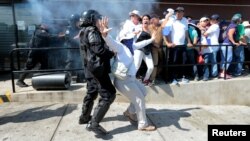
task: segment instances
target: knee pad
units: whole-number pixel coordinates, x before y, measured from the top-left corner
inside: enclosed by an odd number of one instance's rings
[[[112,96],[111,94],[109,98],[101,99],[100,98],[100,102],[99,105],[105,107],[106,106],[110,106],[114,101],[116,97],[116,94],[112,94]]]
[[[116,97],[116,94],[112,94],[114,95],[111,95],[110,100],[110,104],[113,103]]]
[[[85,96],[84,101],[93,101],[98,97],[98,93],[87,93],[86,98]]]
[[[90,101],[92,102],[87,102],[83,104],[82,109],[82,115],[90,116],[91,112],[93,108],[94,102]]]

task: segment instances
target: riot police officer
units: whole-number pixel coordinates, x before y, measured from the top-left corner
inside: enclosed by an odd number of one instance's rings
[[[66,47],[79,48],[80,46],[80,41],[77,37],[79,33],[80,29],[80,24],[79,26],[80,19],[80,15],[78,14],[72,14],[70,17],[69,21],[69,25],[66,30],[65,35],[65,45]],[[80,53],[79,49],[71,49],[67,51],[67,57],[66,62],[65,69],[70,69],[74,68],[74,69],[78,68],[82,68],[82,60],[78,58],[80,58]],[[77,71],[73,71],[71,74],[72,76],[76,75],[76,82],[84,82],[84,72],[81,70]]]
[[[64,36],[63,34],[55,35],[50,34],[48,25],[44,24],[42,24],[38,26],[34,32],[32,37],[30,41],[28,46],[31,48],[37,48],[48,47],[50,44],[51,40],[56,40]],[[25,66],[24,70],[30,70],[34,68],[39,62],[41,66],[40,69],[47,69],[48,67],[48,54],[46,50],[30,50],[28,56]],[[18,81],[15,83],[20,87],[28,87],[28,86],[24,81],[24,80],[28,74],[27,72],[20,74]]]
[[[89,10],[82,13],[80,18],[81,24],[82,29],[80,35],[81,46],[80,50],[84,60],[85,74],[87,81],[87,94],[83,100],[82,113],[79,119],[79,124],[88,123],[87,130],[95,132],[97,134],[107,134],[107,131],[99,125],[99,124],[104,117],[114,99],[115,99],[116,90],[112,84],[109,76],[110,68],[110,60],[114,55],[114,53],[110,51],[106,45],[104,40],[103,40],[100,32],[98,29],[98,20],[102,17],[97,11],[93,10]],[[99,104],[96,106],[92,116],[90,115],[93,107],[94,101],[97,97],[98,93],[100,94]]]

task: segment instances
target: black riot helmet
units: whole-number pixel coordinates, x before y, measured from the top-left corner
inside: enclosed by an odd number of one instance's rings
[[[90,10],[82,12],[80,20],[81,27],[91,26],[95,26],[97,20],[102,18],[102,16],[95,10]]]
[[[80,15],[78,14],[72,14],[69,19],[69,22],[70,26],[75,26],[78,21],[80,21]]]

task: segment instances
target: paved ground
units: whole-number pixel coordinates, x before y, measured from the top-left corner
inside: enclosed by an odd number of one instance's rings
[[[0,100],[0,141],[76,141],[89,140],[93,141],[98,140],[129,141],[127,140],[135,141],[139,140],[148,141],[207,141],[207,128],[208,124],[239,124],[250,125],[250,107],[242,105],[241,106],[234,103],[238,100],[234,96],[243,99],[249,106],[249,89],[245,89],[237,85],[248,85],[250,80],[247,78],[242,78],[230,80],[215,80],[207,82],[192,82],[188,85],[175,86],[163,85],[151,88],[151,94],[146,97],[147,105],[147,116],[150,123],[157,126],[157,130],[153,132],[142,132],[137,130],[136,126],[132,125],[122,114],[129,104],[121,102],[125,100],[116,100],[111,107],[101,124],[111,133],[109,135],[101,137],[89,132],[85,129],[85,125],[78,125],[78,120],[81,110],[81,103],[85,86],[85,84],[75,85],[65,92],[55,91],[50,92],[46,91],[42,93],[38,91],[34,91],[33,87],[23,88],[16,87],[18,92],[17,94],[27,93],[27,95],[18,98],[29,99],[31,101],[19,100],[23,103],[17,102],[8,102],[2,103]],[[0,95],[7,95],[12,93],[10,75],[0,75]],[[209,87],[209,89],[218,87],[218,91],[225,87],[232,87],[225,95],[220,90],[213,94],[213,90],[207,94],[201,92],[199,94],[193,94],[195,90],[200,90],[199,88]],[[228,97],[232,97],[226,105],[218,105],[212,102],[208,105],[203,104],[210,100],[213,101],[220,100],[220,96],[222,100]],[[203,101],[202,104],[194,104],[195,102],[189,102],[190,104],[180,104],[176,105],[177,102],[182,103],[188,100],[193,101]],[[51,93],[56,98],[61,99],[64,95],[65,101],[57,102],[53,101]],[[36,97],[48,102],[32,102],[32,97]],[[25,81],[31,86],[30,78]],[[151,98],[158,102],[152,102]],[[244,92],[242,94],[238,93],[240,91]],[[117,99],[122,97],[120,94]]]
[[[148,141],[165,141],[169,140],[174,141],[207,141],[207,124],[250,124],[250,108],[247,106],[219,106],[185,105],[173,105],[151,104],[147,104],[147,117],[151,123],[157,126],[157,130],[152,132],[143,132],[136,130],[136,127],[129,122],[121,113],[127,108],[128,103],[122,103],[114,102],[101,124],[111,133],[109,135],[102,137],[95,136],[93,132],[89,132],[85,129],[85,125],[77,125],[78,117],[81,111],[81,104],[59,103],[44,103],[35,102],[31,103],[5,103],[0,105],[0,141],[63,141],[102,140],[125,141],[131,140],[135,141],[139,140]]]

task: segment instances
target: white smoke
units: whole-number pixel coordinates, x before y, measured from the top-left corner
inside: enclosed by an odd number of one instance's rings
[[[80,14],[85,11],[92,9],[97,10],[100,14],[109,18],[110,23],[110,27],[112,27],[111,35],[114,37],[116,36],[120,28],[120,24],[129,18],[129,12],[133,10],[140,10],[141,15],[148,14],[152,13],[153,9],[153,3],[155,0],[115,0],[28,0],[28,3],[22,3],[20,7],[26,7],[19,11],[20,12],[25,10],[29,14],[32,19],[26,21],[25,18],[21,14],[17,15],[20,20],[24,20],[28,24],[38,24],[42,23],[53,24],[57,25],[61,23],[65,26],[65,24],[69,18],[72,14]],[[49,58],[51,66],[56,67],[56,68],[60,67],[64,68],[64,63],[65,57],[63,57],[66,53],[62,51],[62,53],[57,51],[52,53]],[[55,30],[59,29],[53,33],[57,33],[63,31],[56,26],[51,29]],[[76,60],[80,60],[77,57]],[[56,59],[53,57],[57,56]]]
[[[55,21],[60,22],[60,20],[67,20],[68,17],[72,14],[80,13],[87,10],[92,9],[96,10],[104,16],[105,16],[109,17],[110,21],[110,26],[115,30],[120,26],[120,23],[124,21],[129,18],[129,17],[128,13],[133,10],[139,10],[142,15],[145,14],[149,14],[153,12],[153,5],[156,0],[28,0],[29,3],[31,8],[30,9],[35,16],[38,23],[42,22]],[[111,31],[113,32],[113,34],[118,31],[113,31]]]

